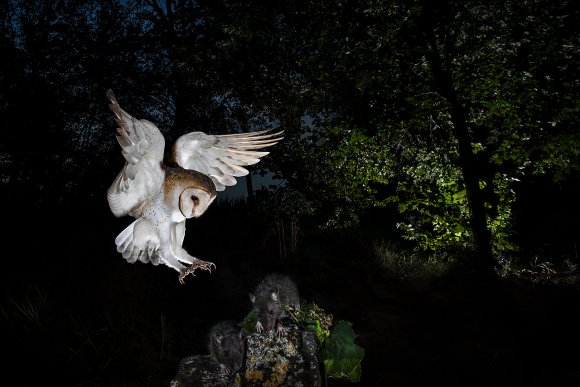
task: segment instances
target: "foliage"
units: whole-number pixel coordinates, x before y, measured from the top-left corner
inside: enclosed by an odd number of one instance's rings
[[[466,249],[473,247],[473,235],[469,224],[470,214],[468,199],[459,168],[455,167],[453,160],[454,152],[443,153],[440,149],[420,149],[407,156],[414,158],[414,163],[404,163],[400,170],[396,194],[389,197],[389,201],[396,204],[400,212],[406,215],[406,220],[397,225],[406,239],[416,242],[419,248],[430,251],[450,250],[459,248]],[[490,193],[486,197],[485,206],[488,210],[487,223],[492,235],[492,243],[496,251],[517,251],[512,239],[512,211],[515,195],[512,185],[514,178],[498,172],[491,181],[491,190],[485,181],[480,180],[480,187]]]
[[[391,168],[389,164],[393,160],[388,157],[388,151],[377,139],[367,135],[361,130],[353,129],[343,130],[337,126],[325,131],[319,131],[310,134],[308,142],[314,142],[314,145],[301,144],[295,151],[300,160],[293,164],[293,174],[286,179],[285,186],[277,188],[270,196],[275,200],[266,200],[269,212],[278,214],[285,219],[314,219],[318,227],[331,230],[344,229],[358,225],[361,211],[383,206],[387,203],[377,200],[378,187],[388,183]]]
[[[352,327],[352,323],[343,320],[333,321],[333,314],[328,314],[314,303],[302,303],[300,310],[290,309],[290,314],[298,323],[314,333],[319,345],[319,359],[323,362],[325,370],[327,376],[337,378],[347,378],[351,381],[359,381],[361,374],[361,362],[364,356],[364,349],[359,346],[355,343],[356,335]]]
[[[314,7],[312,21],[326,30],[308,42],[318,55],[309,59],[312,89],[316,99],[321,92],[330,112],[316,111],[314,135],[304,139],[319,156],[306,157],[300,169],[310,168],[312,172],[305,181],[316,181],[315,175],[328,177],[310,192],[308,187],[302,188],[308,195],[336,205],[336,212],[328,211],[323,224],[336,228],[355,224],[362,209],[385,204],[385,190],[406,218],[398,224],[404,236],[420,248],[433,251],[474,245],[473,210],[476,203],[484,209],[484,218],[496,253],[519,250],[514,238],[514,206],[518,199],[514,185],[536,174],[549,174],[554,182],[572,178],[578,172],[579,158],[577,137],[578,115],[577,73],[569,60],[579,55],[578,45],[570,33],[579,14],[570,11],[570,2],[541,6],[542,2],[490,2],[471,1],[467,3],[448,2],[434,9],[422,4],[361,2],[354,6],[342,4],[333,13],[340,22],[330,26],[318,19],[323,11]],[[457,129],[464,126],[470,149],[466,158],[461,156]],[[481,194],[470,198],[465,182],[466,173],[475,181]],[[443,71],[442,86],[431,80],[439,76],[437,71]],[[341,19],[348,10],[350,20]],[[432,62],[435,56],[441,63]],[[397,190],[389,192],[393,184]]]
[[[0,83],[0,124],[9,129],[0,145],[0,178],[7,192],[36,208],[45,203],[71,203],[80,198],[97,198],[114,176],[109,175],[110,151],[115,148],[112,118],[105,104],[104,91],[111,87],[138,115],[157,122],[169,142],[185,131],[231,132],[276,126],[284,130],[286,140],[259,165],[275,173],[292,194],[279,201],[293,247],[305,222],[330,230],[356,228],[365,214],[379,207],[393,206],[400,210],[402,219],[385,220],[399,223],[402,236],[426,251],[473,246],[478,239],[475,219],[480,208],[496,253],[518,252],[517,226],[518,185],[525,187],[541,175],[552,187],[577,185],[580,162],[578,131],[580,116],[578,67],[580,52],[576,31],[580,18],[573,1],[552,2],[545,0],[440,2],[392,1],[294,2],[86,1],[81,4],[72,0],[54,2],[10,0],[0,4],[0,51],[6,58]],[[301,203],[292,208],[294,198]]]
[[[361,362],[365,353],[364,349],[359,346],[355,343],[356,334],[352,328],[352,323],[342,320],[340,320],[335,323],[330,335],[325,342],[321,355],[323,359],[326,373],[331,377],[340,378],[347,378],[351,381],[359,381],[361,376]]]
[[[384,146],[380,135],[376,136],[370,136],[360,129],[354,128],[345,129],[340,127],[331,127],[327,133],[327,139],[319,151],[318,173],[326,176],[323,197],[327,203],[333,203],[335,207],[324,224],[325,228],[338,229],[355,225],[362,210],[386,205],[386,200],[380,200],[378,187],[385,186],[390,182],[394,168],[394,161],[390,156],[388,148]]]
[[[406,222],[402,222],[397,225],[407,239],[415,241],[421,248],[434,251],[454,245],[465,247],[471,242],[471,235],[468,224],[469,214],[466,192],[461,179],[461,171],[453,165],[453,159],[457,156],[455,152],[451,153],[442,152],[438,149],[425,149],[404,150],[402,157],[414,158],[414,163],[405,162],[402,166],[396,193],[388,199],[396,203],[400,212],[408,214]]]
[[[319,345],[322,346],[323,344],[330,334],[330,329],[333,324],[333,318],[332,314],[328,314],[321,308],[313,302],[302,302],[299,309],[291,307],[287,308],[293,319],[302,326],[314,333]]]
[[[249,335],[255,332],[255,327],[257,320],[256,311],[252,308],[246,315],[243,320],[238,323],[238,327],[239,325],[245,333]]]

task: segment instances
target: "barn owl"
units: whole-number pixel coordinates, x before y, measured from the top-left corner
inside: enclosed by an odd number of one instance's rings
[[[257,150],[274,145],[282,139],[282,131],[273,133],[271,129],[247,133],[220,135],[211,135],[200,132],[190,132],[179,137],[173,145],[170,163],[164,163],[165,140],[156,125],[146,119],[136,119],[121,108],[112,90],[107,90],[106,95],[117,125],[117,139],[126,163],[106,192],[110,209],[116,217],[130,215],[136,219],[115,238],[116,249],[130,264],[139,261],[156,265],[162,263],[179,272],[179,282],[183,284],[186,276],[194,273],[196,269],[211,271],[216,264],[193,257],[182,246],[186,228],[185,220],[201,216],[215,200],[217,192],[236,184],[236,177],[248,175],[249,171],[243,167],[255,164],[269,152]]]

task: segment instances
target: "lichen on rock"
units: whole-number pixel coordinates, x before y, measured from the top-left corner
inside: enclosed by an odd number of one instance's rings
[[[299,329],[295,324],[284,328],[285,334],[279,338],[273,330],[263,334],[254,333],[248,336],[248,350],[246,358],[246,368],[241,377],[242,385],[265,386],[269,387],[282,386],[321,386],[321,377],[317,355],[318,348],[315,337],[312,332]]]
[[[271,387],[284,386],[293,387],[318,387],[322,385],[320,366],[317,355],[318,349],[318,344],[314,334],[310,331],[301,329],[297,325],[284,326],[284,335],[279,338],[273,330],[262,334],[254,333],[247,336],[247,351],[242,369],[237,373],[227,376],[222,373],[219,364],[207,355],[201,355],[186,357],[180,363],[178,371],[170,383],[170,387],[204,387],[209,386],[220,387],[258,386]]]

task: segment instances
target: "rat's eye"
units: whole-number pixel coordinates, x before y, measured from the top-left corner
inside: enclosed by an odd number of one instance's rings
[[[273,309],[268,312],[272,315],[274,314],[274,310]]]
[[[230,356],[229,355],[229,351],[224,351],[223,355],[226,357]]]

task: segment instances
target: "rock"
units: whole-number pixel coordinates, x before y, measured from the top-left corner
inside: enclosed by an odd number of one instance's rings
[[[284,329],[285,335],[279,339],[273,330],[263,334],[254,333],[248,336],[248,349],[246,357],[245,370],[242,375],[242,386],[297,386],[312,387],[321,386],[321,377],[317,355],[318,347],[316,340],[312,332],[299,329],[295,325]]]
[[[176,374],[170,383],[170,387],[228,387],[241,386],[239,374],[224,375],[219,364],[209,355],[195,355],[184,358],[181,360]]]
[[[209,355],[199,355],[186,357],[181,360],[177,373],[170,383],[170,387],[228,387],[251,386],[318,387],[322,385],[321,375],[317,356],[318,346],[315,336],[312,332],[300,329],[293,325],[284,328],[285,335],[280,338],[272,331],[262,334],[254,333],[247,336],[247,351],[244,364],[240,371],[232,375],[223,375],[218,363],[213,360]]]

